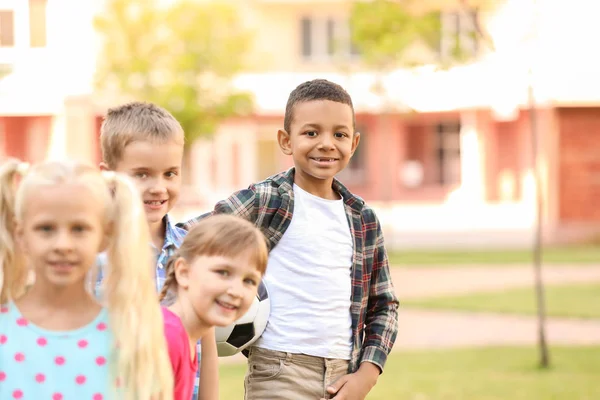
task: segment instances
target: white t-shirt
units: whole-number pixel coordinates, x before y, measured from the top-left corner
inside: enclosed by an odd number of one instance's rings
[[[304,354],[327,358],[350,359],[351,347],[351,271],[353,251],[353,240],[342,200],[328,200],[312,195],[294,184],[294,208],[291,222],[278,244],[270,253],[267,270],[264,279],[269,291],[271,302],[271,314],[265,331],[255,346],[272,350]]]

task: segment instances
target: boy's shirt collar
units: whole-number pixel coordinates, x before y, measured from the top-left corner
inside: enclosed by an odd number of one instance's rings
[[[171,220],[168,214],[164,216],[165,226],[165,237],[163,246],[162,250],[166,250],[172,248],[178,248],[180,247],[187,232],[183,229],[174,225]]]
[[[360,197],[353,194],[338,180],[334,177],[332,185],[333,190],[341,196],[345,204],[349,206],[354,210],[361,213],[365,203]],[[271,177],[272,181],[276,183],[279,187],[279,192],[282,194],[293,192],[293,187],[295,172],[295,167],[291,167],[286,171],[282,172]]]

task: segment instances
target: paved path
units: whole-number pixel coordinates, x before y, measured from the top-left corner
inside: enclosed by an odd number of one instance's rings
[[[498,290],[533,285],[534,281],[533,270],[531,266],[506,266],[486,267],[472,266],[474,267],[391,268],[392,279],[398,295],[400,299],[417,298]],[[549,284],[564,283],[580,283],[594,281],[600,283],[600,265],[596,266],[544,266],[542,274],[544,281]]]
[[[462,347],[472,347],[502,345],[529,345],[537,343],[537,322],[534,316],[502,315],[486,313],[453,312],[422,310],[402,309],[399,316],[399,331],[394,350],[411,350]],[[548,342],[553,345],[583,345],[600,344],[600,320],[580,320],[560,318],[552,318],[547,321],[547,334]]]

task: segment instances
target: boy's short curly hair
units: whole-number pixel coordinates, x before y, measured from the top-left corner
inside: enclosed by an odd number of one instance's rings
[[[294,116],[293,114],[295,105],[299,103],[311,101],[326,100],[342,103],[347,105],[352,109],[353,119],[353,129],[355,125],[354,109],[351,97],[344,88],[337,84],[324,79],[316,79],[302,83],[296,87],[290,94],[286,105],[284,121],[284,130],[289,133],[291,124]]]
[[[101,127],[100,140],[101,144],[102,158],[109,168],[115,168],[116,164],[121,160],[125,147],[134,141],[139,140],[163,141],[174,140],[181,141],[183,146],[184,132],[180,124],[173,115],[163,108],[149,102],[131,102],[109,109]]]

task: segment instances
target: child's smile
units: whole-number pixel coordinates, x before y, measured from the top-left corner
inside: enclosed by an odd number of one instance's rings
[[[309,159],[315,163],[317,167],[324,168],[329,168],[335,166],[336,164],[339,160],[339,158],[314,157],[310,157],[311,158]]]
[[[169,199],[164,199],[166,200],[144,200],[144,205],[147,211],[158,211],[162,209],[167,203]]]

